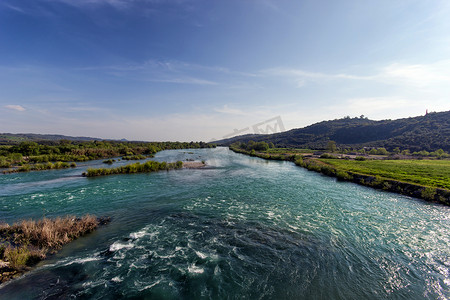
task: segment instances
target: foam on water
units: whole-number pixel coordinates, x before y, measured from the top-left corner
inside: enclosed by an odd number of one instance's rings
[[[110,251],[113,252],[123,249],[129,249],[134,247],[136,245],[133,243],[128,243],[114,242],[109,248]]]
[[[193,157],[212,162],[216,168],[189,170],[79,180],[73,186],[57,180],[51,188],[8,194],[0,199],[1,212],[6,219],[43,215],[41,212],[82,214],[87,212],[112,216],[112,222],[94,233],[78,240],[63,249],[61,256],[41,265],[31,273],[0,288],[0,298],[10,299],[55,298],[108,298],[193,299],[209,298],[332,299],[448,299],[450,287],[449,271],[450,265],[450,210],[446,207],[425,203],[409,198],[382,192],[324,177],[283,162],[270,162],[231,153],[225,149],[210,150],[180,150],[159,152],[156,159],[168,161]],[[0,186],[25,183],[16,175],[0,178]],[[46,172],[46,180],[54,180],[51,175],[64,173]],[[29,183],[35,175],[29,174],[22,178]]]

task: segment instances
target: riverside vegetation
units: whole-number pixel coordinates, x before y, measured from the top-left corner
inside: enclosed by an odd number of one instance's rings
[[[397,153],[390,153],[384,148],[370,149],[372,156],[365,154],[366,150],[356,151],[352,155],[344,154],[344,151],[338,151],[334,142],[330,142],[328,146],[328,152],[317,152],[313,150],[288,148],[270,148],[270,145],[264,142],[256,142],[250,141],[246,143],[235,143],[229,147],[232,151],[266,159],[292,161],[297,165],[326,175],[335,177],[341,180],[351,181],[363,185],[437,202],[450,206],[450,160],[446,159],[450,155],[441,149],[430,153],[423,151],[417,153],[414,160],[412,155],[402,160],[398,154],[402,151],[394,151]]]
[[[108,141],[79,141],[62,140],[58,141],[23,141],[17,144],[0,145],[0,168],[5,168],[4,173],[32,171],[75,167],[77,162],[116,157],[122,157],[123,160],[139,160],[151,157],[156,153],[163,150],[176,149],[201,148],[210,148],[216,146],[200,142],[130,142]]]
[[[107,218],[97,218],[91,215],[86,215],[79,218],[73,216],[59,217],[55,219],[44,218],[38,221],[30,220],[24,220],[12,225],[4,224],[0,224],[0,283],[21,275],[35,265],[49,254],[53,254],[64,245],[75,239],[96,229],[99,225],[106,224],[110,220]]]
[[[59,141],[42,141],[38,142],[24,141],[17,144],[4,145],[0,146],[0,168],[9,168],[2,173],[25,172],[76,167],[76,162],[107,158],[104,162],[111,165],[115,160],[110,158],[121,156],[122,160],[139,160],[151,157],[157,152],[170,149],[209,148],[216,147],[202,142],[198,143],[162,142],[125,142],[103,141],[78,141],[61,140]],[[28,220],[19,222],[12,225],[0,224],[0,283],[21,275],[49,254],[53,254],[65,244],[81,236],[94,230],[98,225],[107,223],[109,219],[98,219],[89,215],[80,218],[69,216],[62,218],[51,219],[45,218],[39,221]],[[88,169],[84,176],[91,177],[104,175],[152,172],[163,170],[179,169],[184,165],[181,161],[173,163],[149,161],[142,164],[138,162],[124,166],[108,169]]]
[[[148,173],[160,171],[165,170],[169,170],[178,169],[182,168],[183,164],[181,161],[178,161],[173,163],[150,161],[144,163],[136,162],[136,163],[118,167],[116,168],[96,168],[98,169],[90,168],[86,170],[82,175],[86,177],[91,177],[111,175],[120,174]]]

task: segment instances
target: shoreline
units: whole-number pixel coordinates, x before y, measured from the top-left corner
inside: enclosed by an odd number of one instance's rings
[[[421,199],[426,201],[440,204],[450,206],[450,190],[439,188],[426,186],[383,177],[343,170],[339,169],[313,158],[300,155],[271,155],[273,154],[246,151],[246,150],[229,147],[231,151],[268,160],[290,161],[295,163],[296,165],[327,176],[337,178],[337,180],[347,181],[368,187]]]
[[[206,167],[206,163],[205,162],[195,161],[186,161],[184,162],[183,163],[183,168],[188,169],[200,169]]]
[[[15,222],[13,225],[5,224],[0,224],[0,284],[3,284],[30,271],[41,261],[47,259],[47,255],[52,255],[56,253],[65,245],[81,237],[94,231],[100,226],[107,225],[110,221],[109,217],[100,218],[90,215],[86,215],[82,217],[69,216],[59,217],[52,219],[44,218],[37,221],[31,220],[23,220]]]

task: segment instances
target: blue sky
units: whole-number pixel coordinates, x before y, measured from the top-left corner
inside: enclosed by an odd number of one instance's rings
[[[251,128],[255,124],[279,116],[286,129],[298,128],[323,120],[364,115],[372,119],[392,119],[425,114],[425,110],[442,111],[450,109],[450,1],[402,0],[376,1],[186,0],[1,0],[0,5],[0,132],[20,132],[49,133],[107,138],[126,138],[132,140],[178,140],[182,141],[219,139],[237,129]]]

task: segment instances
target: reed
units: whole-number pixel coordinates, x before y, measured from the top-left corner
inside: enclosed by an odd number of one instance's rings
[[[107,223],[110,219],[100,219],[91,215],[86,215],[82,217],[69,216],[59,217],[54,219],[44,218],[40,220],[23,220],[12,225],[4,224],[0,224],[0,282],[6,281],[14,277],[19,275],[41,260],[46,258],[47,254],[54,253],[64,245],[77,238],[94,230],[101,224]]]

